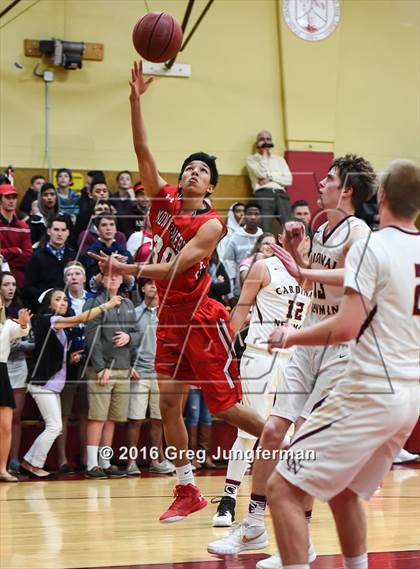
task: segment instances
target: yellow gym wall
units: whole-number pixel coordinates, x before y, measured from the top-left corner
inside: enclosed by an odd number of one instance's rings
[[[176,172],[186,154],[202,149],[217,155],[219,168],[227,183],[219,195],[231,195],[236,185],[239,194],[247,193],[244,162],[259,128],[271,128],[278,153],[286,149],[352,151],[363,153],[380,169],[392,158],[404,156],[419,161],[420,3],[416,0],[341,0],[341,21],[333,36],[320,42],[307,42],[296,37],[286,26],[281,15],[281,2],[276,0],[216,0],[188,46],[177,60],[193,65],[190,79],[157,78],[145,98],[143,106],[151,145],[162,172]],[[50,87],[50,149],[53,169],[63,165],[74,169],[135,170],[136,164],[131,142],[127,83],[130,65],[135,56],[131,41],[131,30],[136,20],[146,13],[145,1],[136,0],[23,0],[0,21],[0,165],[11,163],[17,168],[44,169],[44,82],[32,74],[38,59],[24,57],[23,39],[59,39],[104,43],[105,55],[103,62],[84,61],[82,70],[69,71],[54,67],[55,80]],[[187,0],[147,0],[151,11],[168,11],[181,21]],[[205,4],[204,0],[197,0],[188,28],[194,23]],[[1,11],[11,0],[0,0]],[[15,62],[24,66],[16,69]]]

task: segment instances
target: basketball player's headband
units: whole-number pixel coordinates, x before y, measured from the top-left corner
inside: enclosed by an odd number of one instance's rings
[[[215,186],[218,182],[218,171],[216,165],[216,157],[203,152],[198,152],[192,154],[186,158],[181,168],[179,178],[180,180],[185,169],[191,162],[196,161],[200,161],[204,163],[209,167],[210,171],[210,183]]]

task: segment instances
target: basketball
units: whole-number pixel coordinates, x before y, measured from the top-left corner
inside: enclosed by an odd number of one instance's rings
[[[183,33],[181,27],[175,19],[169,14],[162,12],[151,12],[141,18],[134,27],[132,37],[134,46],[137,52],[146,60],[156,63],[162,63],[171,59],[176,56],[181,47],[183,38]]]

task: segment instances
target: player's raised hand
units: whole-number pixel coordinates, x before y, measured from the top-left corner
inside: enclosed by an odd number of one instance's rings
[[[135,100],[145,93],[152,82],[154,78],[152,76],[146,80],[144,79],[142,61],[138,62],[135,61],[131,70],[131,80],[129,82],[131,89],[130,95],[130,99]]]
[[[288,324],[284,324],[273,331],[270,335],[268,341],[268,350],[270,354],[272,353],[275,348],[283,349],[287,349],[293,345],[293,335],[295,331],[294,327]]]
[[[295,254],[305,237],[305,228],[304,224],[299,221],[290,221],[285,223],[285,236],[284,245],[290,253]]]
[[[106,255],[102,250],[97,254],[91,251],[88,251],[88,255],[98,261],[99,268],[102,274],[124,274],[124,270],[127,264],[119,262],[115,256],[111,255]]]
[[[272,249],[274,254],[283,264],[291,276],[298,280],[302,279],[302,270],[296,262],[290,253],[286,251],[283,247],[275,244],[271,244],[270,246]]]

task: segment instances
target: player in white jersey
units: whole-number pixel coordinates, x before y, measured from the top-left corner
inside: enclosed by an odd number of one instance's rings
[[[242,403],[256,411],[265,419],[269,416],[283,377],[283,370],[291,354],[291,350],[278,350],[273,356],[268,353],[268,338],[274,329],[287,321],[298,329],[302,326],[312,291],[307,292],[288,272],[281,261],[276,256],[258,261],[251,267],[243,286],[239,300],[232,315],[231,323],[234,333],[238,333],[243,327],[252,306],[248,331],[245,341],[246,349],[240,362],[240,373],[243,396]],[[229,460],[223,495],[213,519],[213,526],[222,527],[231,526],[235,518],[236,495],[247,468],[257,438],[239,429],[237,436],[230,452]],[[307,256],[310,246],[310,239],[307,235],[302,244]]]
[[[274,347],[289,347],[293,345],[332,345],[352,340],[349,360],[345,375],[335,386],[321,406],[313,412],[295,436],[290,447],[296,452],[310,448],[315,450],[317,458],[316,465],[300,460],[279,462],[267,485],[270,508],[284,568],[308,569],[308,534],[304,512],[307,495],[328,502],[333,513],[344,558],[344,569],[367,569],[366,518],[359,498],[369,499],[390,468],[395,454],[408,438],[419,417],[419,379],[418,340],[420,333],[420,234],[413,223],[420,211],[420,168],[411,161],[398,160],[390,164],[382,179],[378,194],[380,229],[352,247],[346,259],[344,280],[345,292],[337,314],[301,331],[287,326],[273,332],[270,343]]]
[[[299,246],[302,236],[301,226],[290,226],[289,239],[290,246],[298,263],[283,249],[275,246],[275,251],[291,274],[300,281],[308,280],[316,283],[313,301],[307,321],[322,320],[337,312],[339,303],[343,294],[344,262],[346,254],[353,243],[369,234],[370,230],[364,222],[354,217],[355,210],[365,201],[371,198],[376,189],[376,175],[370,163],[364,158],[354,155],[346,155],[333,161],[325,179],[321,181],[319,205],[326,213],[327,221],[315,235],[316,239],[310,257],[316,263],[315,268],[299,256]],[[324,393],[344,372],[348,357],[348,345],[340,345],[324,348],[299,346],[294,352],[284,371],[284,380],[281,390],[281,396],[277,397],[263,432],[260,442],[262,448],[272,451],[279,449],[291,424],[295,423],[297,429],[315,405],[322,398]],[[266,483],[275,466],[276,460],[257,460],[253,469],[252,492],[248,515],[230,537],[211,551],[220,554],[235,554],[247,549],[261,549],[265,532],[264,517],[266,506]],[[279,569],[282,563],[277,553],[257,563],[258,569]],[[305,510],[309,524],[312,511],[312,499],[308,498]],[[309,550],[312,561],[316,556],[312,545]]]

